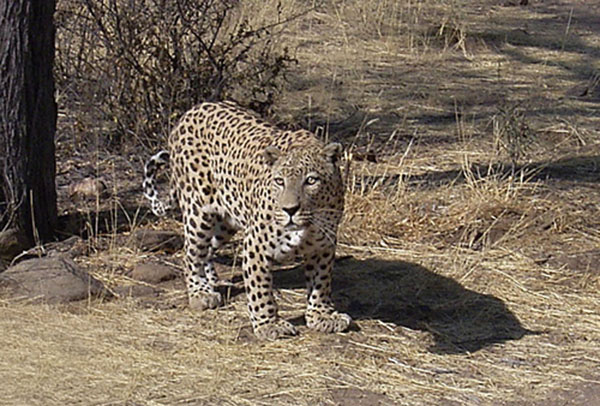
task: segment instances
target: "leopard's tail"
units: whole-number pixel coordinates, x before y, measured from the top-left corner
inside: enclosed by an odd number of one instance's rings
[[[146,163],[144,167],[143,194],[151,203],[151,210],[156,216],[161,217],[165,215],[167,210],[171,207],[171,198],[165,203],[159,199],[159,194],[156,187],[156,177],[160,169],[169,163],[169,152],[166,150],[162,150],[151,157]]]

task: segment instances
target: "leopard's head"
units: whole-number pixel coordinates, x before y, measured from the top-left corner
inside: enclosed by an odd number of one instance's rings
[[[266,148],[264,154],[266,161],[270,166],[270,193],[275,205],[273,209],[273,216],[276,223],[282,227],[292,230],[306,228],[311,225],[327,234],[335,233],[343,212],[344,196],[344,186],[339,167],[339,161],[342,151],[342,146],[338,143],[330,143],[326,145],[316,144],[294,147],[284,152],[273,146]]]

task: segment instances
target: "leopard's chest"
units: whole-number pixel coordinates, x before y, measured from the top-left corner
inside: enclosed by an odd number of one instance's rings
[[[288,262],[293,260],[304,251],[307,239],[310,237],[310,231],[306,229],[290,230],[285,230],[281,230],[281,235],[273,235],[269,244],[269,255],[277,261],[280,262]]]

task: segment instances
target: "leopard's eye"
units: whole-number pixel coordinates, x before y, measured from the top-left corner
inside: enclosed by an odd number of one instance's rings
[[[315,176],[308,176],[305,181],[307,185],[315,185],[319,180],[319,178]]]
[[[284,179],[280,177],[277,177],[273,179],[274,183],[278,186],[284,186]]]

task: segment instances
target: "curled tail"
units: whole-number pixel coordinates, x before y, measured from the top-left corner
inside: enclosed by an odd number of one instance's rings
[[[171,199],[165,203],[159,199],[159,194],[156,188],[156,184],[155,182],[158,171],[165,165],[169,163],[169,152],[166,150],[162,150],[150,158],[146,163],[144,167],[143,194],[151,203],[151,210],[156,216],[161,217],[165,215],[167,210],[171,207]]]

